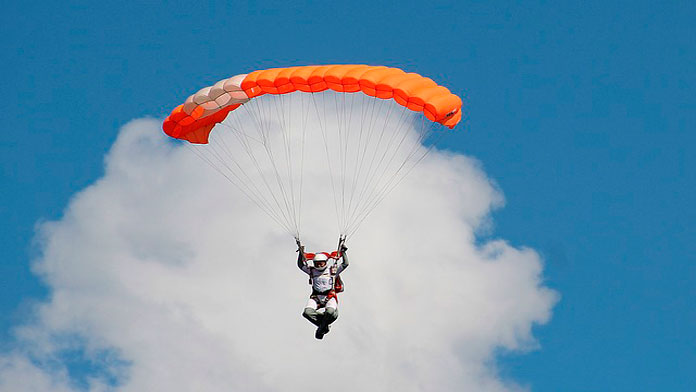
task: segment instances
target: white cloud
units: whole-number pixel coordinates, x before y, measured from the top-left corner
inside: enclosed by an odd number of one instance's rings
[[[62,219],[42,225],[39,235],[42,253],[34,268],[51,290],[50,300],[38,307],[35,320],[17,329],[17,348],[0,356],[0,391],[69,391],[78,388],[60,358],[65,349],[79,349],[84,360],[99,368],[86,381],[92,391],[108,390],[108,379],[116,378],[119,391],[276,391],[305,391],[312,382],[337,391],[429,390],[509,391],[519,388],[510,380],[502,380],[495,369],[495,351],[501,348],[512,350],[533,348],[532,325],[547,323],[557,294],[543,286],[541,258],[532,250],[515,248],[500,239],[477,247],[475,233],[486,223],[491,209],[502,204],[502,197],[475,161],[462,155],[434,151],[370,217],[350,243],[351,265],[345,274],[347,290],[341,297],[340,318],[324,341],[315,341],[311,325],[299,315],[309,292],[306,277],[295,267],[294,241],[227,182],[187,150],[164,139],[157,120],[137,120],[125,125],[106,159],[106,175],[72,199]],[[304,229],[309,247],[336,245],[334,220],[309,216],[312,226]],[[319,177],[307,179],[308,190],[326,184]]]

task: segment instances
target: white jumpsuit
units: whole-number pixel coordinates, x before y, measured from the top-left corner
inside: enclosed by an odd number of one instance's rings
[[[334,292],[333,294],[335,276],[337,276],[347,267],[346,263],[337,264],[337,259],[329,259],[326,268],[319,270],[313,267],[305,265],[301,266],[301,270],[311,276],[313,293],[306,304],[305,308],[312,308],[316,310],[321,307],[338,309],[338,302]],[[326,305],[322,306],[313,298],[315,296]],[[331,273],[331,268],[335,268],[335,273]]]

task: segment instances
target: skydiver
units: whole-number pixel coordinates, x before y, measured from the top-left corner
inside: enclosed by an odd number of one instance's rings
[[[313,259],[312,266],[308,266],[304,247],[297,238],[296,242],[298,246],[298,266],[301,270],[309,275],[312,292],[302,314],[308,320],[317,327],[315,338],[322,339],[325,334],[329,332],[330,326],[338,317],[338,299],[336,293],[342,291],[342,283],[339,276],[348,266],[347,248],[342,237],[339,242],[339,251],[335,254],[336,258],[331,258],[329,253],[316,253]],[[331,265],[327,265],[328,260],[333,260]],[[342,264],[338,264],[338,258],[342,259]]]

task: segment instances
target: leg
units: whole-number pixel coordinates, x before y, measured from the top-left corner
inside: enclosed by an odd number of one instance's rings
[[[323,335],[329,332],[329,325],[335,321],[338,317],[338,304],[336,299],[332,298],[327,302],[322,319],[321,318],[321,323],[318,327],[317,334]]]
[[[302,314],[305,319],[309,320],[313,325],[320,326],[322,318],[322,315],[319,313],[317,311],[318,304],[314,300],[310,298],[306,305]]]
[[[323,322],[328,325],[333,323],[338,317],[338,310],[334,308],[329,308],[327,307],[324,314],[324,318]]]
[[[337,304],[333,304],[331,303],[336,301],[332,299],[333,300],[330,300],[325,309],[324,317],[323,322],[327,325],[331,324],[332,323],[337,319],[339,314],[338,313]],[[334,305],[336,306],[331,306]]]
[[[304,317],[312,323],[318,327],[321,323],[321,318],[322,320],[321,314],[319,314],[316,310],[316,309],[309,307],[308,307],[304,309],[303,313],[303,317]]]

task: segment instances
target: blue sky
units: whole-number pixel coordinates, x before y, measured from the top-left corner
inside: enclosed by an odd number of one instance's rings
[[[540,349],[524,354],[502,353],[501,372],[537,391],[638,390],[693,390],[696,386],[696,276],[695,257],[696,135],[696,47],[693,24],[696,8],[691,2],[585,2],[575,5],[546,2],[360,2],[315,4],[301,1],[291,3],[192,4],[188,2],[135,6],[115,2],[11,3],[0,16],[3,28],[0,76],[4,94],[3,125],[6,137],[1,141],[0,246],[0,343],[11,345],[11,328],[28,317],[29,304],[48,295],[45,287],[29,270],[37,251],[32,241],[37,222],[59,218],[71,196],[103,175],[103,159],[122,125],[132,119],[145,116],[161,118],[193,91],[234,74],[276,66],[331,63],[363,63],[396,66],[430,76],[464,97],[466,118],[456,134],[444,141],[444,147],[476,157],[506,195],[506,206],[495,212],[493,236],[536,249],[544,257],[546,283],[562,295],[550,323],[535,330]]]

